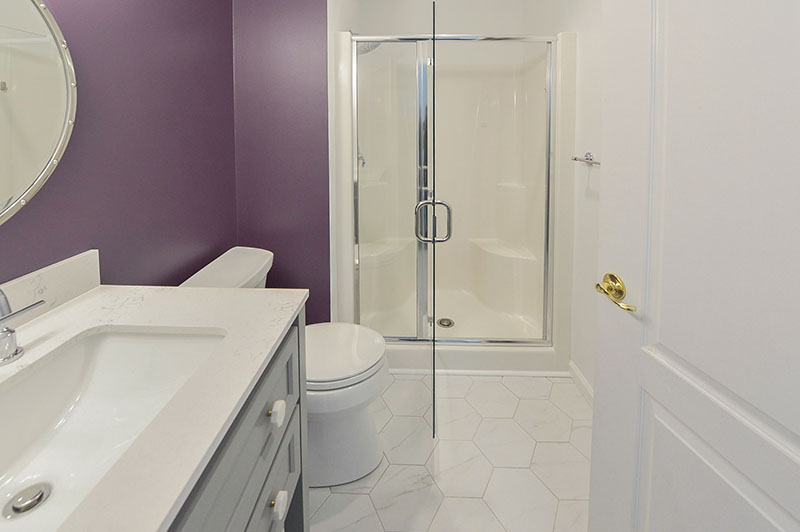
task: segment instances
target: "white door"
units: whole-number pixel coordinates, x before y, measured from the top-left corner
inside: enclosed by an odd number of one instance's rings
[[[726,0],[605,0],[603,10],[608,45],[606,49],[601,234],[598,282],[604,272],[616,272],[627,285],[626,303],[639,307],[634,314],[619,308],[610,300],[600,308],[590,521],[591,532],[748,532],[800,530],[800,199],[800,3],[795,0],[734,1]]]

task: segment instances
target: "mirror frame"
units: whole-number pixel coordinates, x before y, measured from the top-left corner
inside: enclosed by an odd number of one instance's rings
[[[7,207],[0,212],[0,226],[28,203],[33,196],[40,190],[55,170],[63,155],[70,140],[75,121],[77,106],[77,86],[75,70],[67,43],[55,19],[46,5],[40,0],[30,0],[42,17],[57,45],[64,69],[67,92],[67,97],[65,119],[59,139],[47,164],[26,190]]]

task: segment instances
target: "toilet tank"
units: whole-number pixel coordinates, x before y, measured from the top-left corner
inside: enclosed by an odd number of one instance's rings
[[[186,280],[179,286],[192,287],[245,288],[265,288],[267,275],[273,263],[273,253],[266,250],[239,246],[230,249]]]

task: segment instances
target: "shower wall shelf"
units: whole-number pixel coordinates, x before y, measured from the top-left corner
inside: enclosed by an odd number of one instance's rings
[[[583,157],[572,156],[571,160],[584,163],[593,166],[600,166],[600,161],[596,160],[594,154],[591,152],[586,152]]]

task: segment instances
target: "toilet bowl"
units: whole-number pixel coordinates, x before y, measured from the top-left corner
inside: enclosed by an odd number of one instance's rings
[[[308,463],[304,470],[311,487],[331,486],[351,482],[365,476],[378,467],[382,458],[382,450],[369,407],[388,383],[388,365],[384,357],[385,343],[381,334],[362,326],[349,323],[323,323],[306,326],[306,371],[307,390],[305,403],[308,417]],[[186,287],[251,288],[265,288],[267,275],[273,263],[273,253],[262,249],[243,247],[233,247],[180,285]]]
[[[384,357],[385,343],[381,334],[362,326],[349,323],[322,323],[306,326],[308,432],[309,459],[307,468],[309,485],[315,487],[338,485],[354,481],[370,473],[380,464],[383,455],[376,428],[369,408],[388,382],[388,366]]]

